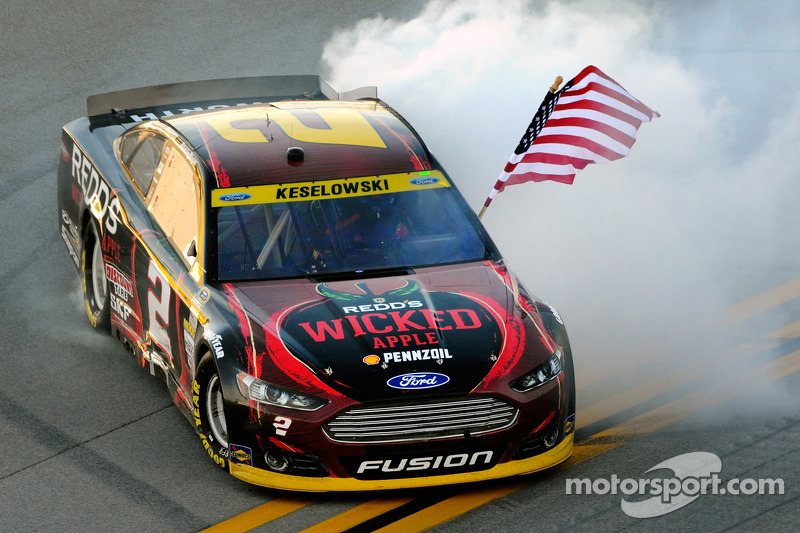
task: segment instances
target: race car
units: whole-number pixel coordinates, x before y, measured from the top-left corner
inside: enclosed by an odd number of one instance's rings
[[[194,427],[209,459],[236,477],[257,485],[296,491],[359,491],[444,485],[514,476],[552,467],[571,456],[574,435],[575,387],[570,343],[560,313],[524,289],[453,182],[411,126],[369,86],[339,94],[317,76],[274,76],[180,83],[89,96],[87,116],[63,126],[57,188],[60,234],[82,282],[85,308],[91,327],[112,333],[142,366],[165,380],[176,405]]]

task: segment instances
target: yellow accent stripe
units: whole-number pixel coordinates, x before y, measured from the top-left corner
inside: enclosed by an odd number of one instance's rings
[[[313,503],[313,500],[307,499],[281,498],[283,499],[276,499],[224,521],[202,531],[202,533],[227,533],[244,532],[281,517]]]
[[[304,530],[300,533],[333,533],[346,531],[375,517],[383,514],[399,507],[414,500],[414,497],[406,497],[404,498],[380,499],[372,500],[358,506]]]
[[[407,173],[305,182],[213,189],[211,200],[213,207],[248,205],[283,202],[293,202],[353,197],[450,187],[449,183],[440,171],[431,170]]]

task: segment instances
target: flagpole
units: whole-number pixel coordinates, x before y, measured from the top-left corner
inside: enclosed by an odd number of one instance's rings
[[[552,85],[550,86],[549,91],[552,95],[556,92],[563,81],[563,76],[557,76],[554,81]],[[481,219],[491,201],[491,195],[484,204],[481,209],[478,215],[478,218]]]

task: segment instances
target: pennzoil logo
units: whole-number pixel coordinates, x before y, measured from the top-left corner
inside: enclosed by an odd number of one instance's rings
[[[230,454],[229,458],[231,463],[237,464],[241,464],[249,466],[253,466],[252,449],[243,445],[231,444],[230,447]]]

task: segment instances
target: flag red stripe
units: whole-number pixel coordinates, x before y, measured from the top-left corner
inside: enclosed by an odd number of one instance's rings
[[[539,163],[555,165],[571,165],[580,170],[586,167],[588,164],[593,163],[593,160],[580,158],[573,156],[551,153],[527,153],[523,158],[519,164],[528,164]]]
[[[595,111],[612,117],[625,122],[637,129],[641,126],[642,120],[625,112],[618,109],[597,101],[587,100],[582,100],[573,102],[557,104],[554,110],[554,114],[557,111],[564,112],[577,109],[583,109]]]
[[[551,118],[547,123],[548,127],[570,127],[585,128],[597,131],[630,148],[636,142],[634,138],[619,130],[605,123],[581,117],[571,117],[567,118],[555,119]]]
[[[552,174],[530,173],[516,174],[510,177],[504,185],[514,185],[531,181],[537,182],[548,181],[554,181],[566,184],[572,184],[575,177],[575,173],[566,175]]]
[[[583,148],[610,161],[622,158],[626,154],[621,154],[610,149],[598,143],[585,138],[572,135],[541,135],[534,141],[534,145],[540,146],[548,144],[560,144],[574,146]]]
[[[581,96],[586,96],[587,99],[591,99],[589,93],[594,92],[602,94],[619,102],[628,107],[635,109],[648,117],[652,118],[654,112],[635,99],[596,82],[590,82],[583,88],[575,90],[571,89],[564,92],[561,97],[568,96],[572,97]]]

